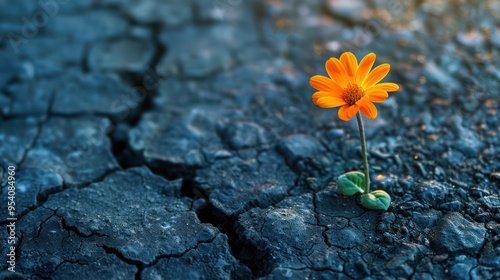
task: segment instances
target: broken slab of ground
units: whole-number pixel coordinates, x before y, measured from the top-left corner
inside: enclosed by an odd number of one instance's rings
[[[456,6],[453,1],[407,1],[397,6],[392,1],[140,1],[57,1],[57,11],[44,9],[44,2],[0,3],[0,58],[0,150],[2,202],[7,198],[8,166],[16,166],[16,274],[7,271],[6,262],[2,261],[2,279],[332,279],[495,279],[500,277],[500,197],[499,73],[498,68],[500,8],[493,0]],[[399,83],[401,89],[378,106],[378,118],[365,121],[373,189],[383,189],[393,197],[388,212],[364,210],[355,199],[340,195],[334,179],[348,171],[363,169],[356,123],[339,121],[334,110],[317,109],[309,100],[314,90],[307,85],[310,76],[324,73],[324,61],[331,56],[337,57],[344,51],[352,51],[359,57],[370,52],[377,53],[377,63],[391,63],[391,73],[386,80]],[[28,41],[13,41],[11,33],[23,36],[23,16],[30,20],[48,12],[47,21]],[[0,223],[4,228],[9,223],[5,214]],[[0,236],[6,242],[9,232],[4,229]],[[7,256],[7,246],[1,246],[1,256]]]

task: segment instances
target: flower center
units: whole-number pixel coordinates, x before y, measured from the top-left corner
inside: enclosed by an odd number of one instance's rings
[[[355,84],[350,84],[345,88],[343,90],[343,98],[348,104],[349,105],[353,105],[365,95],[365,93],[362,88]]]

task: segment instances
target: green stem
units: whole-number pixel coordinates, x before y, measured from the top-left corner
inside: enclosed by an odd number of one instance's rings
[[[363,160],[365,177],[365,190],[364,192],[365,194],[369,193],[370,185],[370,181],[368,164],[366,148],[365,132],[364,130],[363,121],[360,112],[358,111],[356,115],[357,116],[358,126],[360,133],[360,141],[361,143]]]

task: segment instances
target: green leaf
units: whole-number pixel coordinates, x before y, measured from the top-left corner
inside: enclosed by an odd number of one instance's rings
[[[338,177],[337,183],[339,187],[340,192],[345,195],[350,196],[351,196],[357,193],[364,193],[365,176],[363,173],[356,171],[352,171],[347,173],[346,173]]]
[[[381,190],[376,190],[372,192],[367,194],[363,194],[360,198],[360,203],[366,208],[374,210],[384,210],[386,211],[389,207],[391,203],[391,199],[389,195],[385,191]]]

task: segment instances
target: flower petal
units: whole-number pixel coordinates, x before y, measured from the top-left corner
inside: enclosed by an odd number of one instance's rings
[[[339,109],[338,114],[339,118],[344,121],[349,121],[352,117],[353,116],[349,117],[348,113],[349,109],[351,106],[347,105],[344,105]]]
[[[368,89],[376,84],[384,78],[388,73],[390,69],[390,65],[388,64],[383,64],[377,67],[372,71],[370,73],[365,80],[362,85],[363,89],[368,90]]]
[[[324,76],[320,75],[316,75],[312,77],[311,78],[309,82],[312,87],[320,91],[326,91],[330,92],[337,93],[341,96],[343,89],[335,83],[335,82],[328,78]]]
[[[369,102],[362,106],[360,108],[361,112],[368,118],[369,118],[373,119],[377,117],[378,112],[376,108],[373,103]]]
[[[319,98],[326,97],[332,97],[340,99],[344,100],[343,99],[340,95],[335,95],[337,94],[327,91],[318,91],[313,94],[312,97],[313,102],[316,102]]]
[[[368,94],[365,94],[362,98],[355,103],[355,104],[359,106],[363,106],[365,104],[370,101],[370,98]]]
[[[316,102],[319,98],[324,97],[331,96],[331,93],[326,91],[317,91],[319,92],[315,92],[312,96],[312,100],[315,104]]]
[[[350,107],[348,111],[348,115],[350,119],[351,118],[359,111],[360,108],[361,107],[356,104],[355,104],[351,106]]]
[[[356,72],[355,77],[356,83],[360,85],[363,83],[372,67],[375,61],[376,57],[377,56],[373,53],[369,53],[362,59]]]
[[[331,58],[326,62],[325,67],[328,74],[333,81],[338,84],[341,88],[345,88],[347,85],[347,75],[343,65],[342,64],[337,58]]]
[[[329,96],[325,96],[317,99],[315,103],[317,105],[320,107],[325,108],[331,108],[341,106],[347,104],[343,99],[337,97]]]
[[[348,76],[353,78],[356,73],[358,66],[357,60],[354,54],[350,52],[345,52],[341,55],[340,59]]]
[[[388,97],[388,95],[387,91],[380,89],[375,86],[366,91],[366,95],[369,95],[369,100],[373,102],[381,102],[385,101]]]
[[[377,89],[384,90],[388,92],[398,91],[397,90],[399,89],[399,85],[398,85],[394,83],[379,83],[381,84],[377,84],[370,88],[371,89]]]

